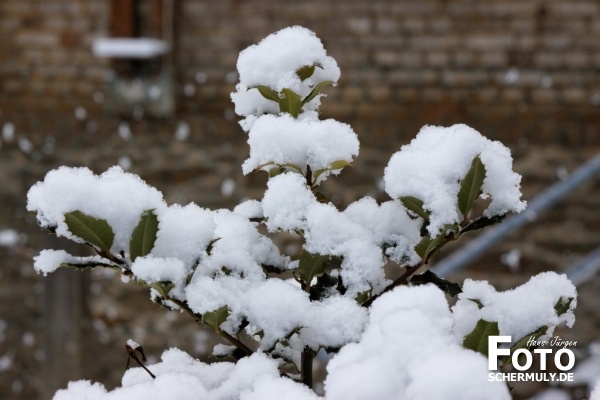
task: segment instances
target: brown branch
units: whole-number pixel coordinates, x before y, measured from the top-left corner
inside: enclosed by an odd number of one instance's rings
[[[403,284],[421,267],[426,264],[426,261],[414,266],[407,266],[404,273],[399,277],[395,280],[380,293],[376,295],[372,296],[372,297],[362,304],[362,306],[367,308],[371,306],[374,301],[386,292],[390,291],[396,287]]]

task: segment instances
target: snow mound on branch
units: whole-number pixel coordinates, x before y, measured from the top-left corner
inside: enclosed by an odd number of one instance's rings
[[[384,239],[385,228],[375,234],[373,230],[354,219],[351,215],[358,219],[355,212],[344,213],[337,210],[333,205],[319,203],[300,175],[291,172],[271,178],[262,203],[268,229],[272,231],[283,230],[289,231],[302,230],[306,241],[305,250],[314,254],[329,255],[343,257],[340,274],[344,285],[349,289],[344,295],[352,298],[360,293],[372,290],[377,293],[387,284],[383,268],[385,262],[380,245],[381,241],[399,243],[408,246],[414,236],[414,231],[405,237],[390,235]],[[411,255],[409,247],[403,247],[402,252]],[[403,222],[409,218],[404,216],[397,222]]]
[[[398,201],[389,201],[378,205],[375,199],[369,197],[365,197],[349,205],[344,212],[347,215],[366,229],[371,232],[374,240],[377,245],[386,247],[386,255],[396,262],[402,264],[415,265],[421,260],[414,250],[414,246],[421,240],[420,233],[421,221],[411,219],[408,215],[407,211]]]
[[[34,257],[34,268],[38,273],[42,273],[45,277],[49,273],[53,272],[63,264],[72,264],[76,265],[89,264],[108,264],[107,260],[99,256],[78,257],[70,254],[63,250],[42,250],[39,255]]]
[[[141,368],[133,368],[127,371],[123,379],[121,387],[109,392],[100,384],[84,381],[70,382],[67,389],[57,391],[53,400],[127,400],[150,399],[207,400],[227,400],[231,399],[250,400],[279,400],[284,393],[286,399],[296,400],[315,400],[319,398],[305,386],[280,376],[277,362],[260,353],[241,360],[237,364],[222,362],[207,364],[197,361],[179,349],[169,349],[162,354],[162,362],[147,367],[157,376],[154,380]]]
[[[459,223],[462,219],[457,204],[457,197],[460,187],[460,182],[469,170],[472,160],[479,155],[487,173],[482,187],[483,194],[492,198],[491,202],[483,214],[488,217],[524,210],[526,203],[521,200],[520,185],[521,176],[512,171],[512,158],[509,149],[497,141],[491,141],[475,130],[465,125],[458,124],[450,127],[425,126],[408,145],[402,146],[401,150],[392,156],[385,170],[384,179],[386,192],[394,199],[404,196],[413,196],[423,201],[425,209],[431,212],[428,230],[431,235],[437,235],[444,224]]]
[[[308,165],[313,173],[330,168],[337,161],[343,161],[350,164],[359,151],[359,142],[357,136],[350,126],[332,119],[324,120],[309,119],[302,115],[296,119],[286,113],[279,116],[271,115],[264,115],[258,118],[249,133],[250,157],[244,162],[242,168],[245,175],[259,168],[266,170],[280,166],[290,165],[300,168],[305,176]],[[337,169],[333,171],[325,171],[320,175],[315,183],[319,183],[332,173],[339,173],[341,169]]]
[[[373,304],[368,325],[359,342],[345,346],[330,362],[327,368],[328,374],[325,384],[327,400],[361,400],[369,398],[381,400],[403,399],[418,400],[441,399],[473,400],[486,399],[511,399],[507,388],[502,382],[488,382],[487,358],[455,343],[451,335],[452,317],[443,293],[432,285],[412,287],[399,287],[381,297]]]
[[[498,292],[486,281],[465,280],[457,302],[452,308],[454,319],[454,330],[457,340],[462,342],[463,338],[473,330],[478,320],[483,319],[490,322],[498,322],[499,334],[512,336],[513,342],[517,341],[545,325],[549,326],[547,332],[540,340],[552,336],[555,327],[562,322],[566,322],[567,326],[572,327],[575,321],[574,311],[577,301],[577,295],[576,288],[566,276],[557,274],[553,272],[544,272],[533,277],[526,283],[514,289],[502,292]],[[557,314],[555,307],[559,302],[566,303],[569,298],[573,299],[568,309],[561,315]],[[477,299],[483,307],[479,308],[478,304],[470,299]]]
[[[213,213],[192,203],[185,206],[175,205],[170,206],[158,215],[159,223],[157,237],[154,246],[151,252],[152,255],[163,258],[174,257],[182,261],[187,272],[199,259],[213,238],[216,225],[213,219]]]
[[[260,43],[251,46],[241,52],[238,59],[237,68],[239,75],[239,82],[231,96],[237,114],[248,118],[240,123],[246,131],[251,127],[254,120],[259,116],[265,113],[275,114],[279,112],[279,107],[276,102],[263,97],[255,86],[266,86],[277,92],[281,92],[285,88],[292,90],[302,98],[306,97],[318,83],[326,81],[337,82],[340,76],[340,71],[335,60],[327,54],[320,39],[311,31],[303,27],[295,26],[283,29],[264,38]],[[302,81],[295,71],[306,66],[316,66],[313,75]],[[317,109],[320,103],[320,94],[303,107],[305,112]]]
[[[115,254],[129,251],[129,241],[132,233],[139,220],[140,216],[144,211],[154,209],[158,213],[167,208],[161,193],[156,189],[148,185],[136,175],[125,172],[119,167],[112,167],[99,176],[87,168],[77,168],[61,167],[48,173],[43,182],[39,182],[30,189],[27,196],[28,201],[27,209],[37,213],[37,219],[42,227],[56,229],[57,236],[63,236],[81,244],[82,240],[70,233],[64,220],[64,214],[70,212],[78,210],[89,216],[106,220],[114,231],[115,237],[111,252]]]

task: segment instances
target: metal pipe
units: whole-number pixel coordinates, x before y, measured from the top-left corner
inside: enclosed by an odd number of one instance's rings
[[[592,178],[600,172],[600,155],[597,155],[580,167],[565,180],[554,184],[535,197],[529,204],[526,210],[509,218],[502,223],[492,228],[463,247],[442,260],[432,269],[440,276],[446,276],[463,268],[483,254],[487,249],[501,240],[511,232],[530,222],[535,221],[540,213],[557,203],[586,181]]]
[[[571,280],[574,285],[577,286],[585,282],[593,277],[600,269],[600,247],[587,255],[586,257],[570,267],[566,272],[567,277]]]

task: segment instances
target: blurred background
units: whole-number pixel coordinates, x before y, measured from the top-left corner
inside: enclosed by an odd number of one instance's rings
[[[212,335],[178,313],[167,313],[148,301],[150,295],[101,270],[86,274],[65,269],[45,278],[35,275],[31,260],[42,248],[64,248],[75,253],[81,250],[42,231],[26,208],[26,190],[58,165],[87,166],[99,174],[114,164],[137,174],[164,193],[168,203],[195,203],[210,208],[232,207],[245,198],[262,198],[267,174],[242,175],[240,166],[249,149],[228,96],[237,82],[236,61],[239,52],[269,34],[289,25],[302,25],[314,31],[343,70],[338,87],[328,89],[321,106],[322,118],[333,118],[351,124],[361,140],[361,152],[353,167],[327,182],[324,191],[340,207],[368,194],[381,201],[389,199],[382,189],[383,170],[391,155],[414,137],[423,125],[467,124],[511,148],[526,200],[531,200],[552,185],[569,182],[575,171],[600,151],[600,3],[596,0],[419,0],[331,0],[275,1],[259,0],[1,0],[0,5],[0,399],[46,399],[70,380],[91,379],[111,388],[119,384],[126,363],[125,342],[130,338],[142,344],[151,362],[158,361],[162,351],[174,345],[204,359],[216,342]],[[449,275],[456,279],[487,279],[501,290],[525,283],[531,275],[547,270],[566,271],[586,259],[595,265],[600,257],[585,258],[600,244],[600,186],[597,162],[580,185],[566,186],[561,197],[545,210],[531,214],[521,228],[508,232],[468,266]],[[575,328],[556,331],[563,338],[577,341],[579,380],[568,387],[521,383],[515,387],[514,398],[581,399],[588,397],[588,380],[600,378],[600,279],[591,272],[580,283]],[[452,252],[449,248],[433,261],[434,265]]]

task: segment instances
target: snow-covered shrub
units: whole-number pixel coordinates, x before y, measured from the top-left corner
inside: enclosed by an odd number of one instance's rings
[[[55,399],[317,399],[312,390],[312,361],[319,350],[334,354],[328,368],[324,395],[329,399],[509,399],[508,388],[502,383],[488,381],[484,345],[489,335],[513,335],[513,351],[524,346],[522,337],[546,338],[560,322],[574,323],[575,287],[563,276],[546,272],[513,291],[498,293],[486,282],[467,281],[462,287],[420,270],[445,244],[471,232],[499,222],[509,213],[525,209],[520,192],[520,176],[513,171],[510,150],[462,124],[446,128],[426,125],[412,142],[393,155],[384,173],[385,189],[392,199],[381,204],[366,196],[340,211],[319,189],[320,183],[350,165],[360,150],[357,136],[349,125],[319,118],[318,109],[324,87],[335,85],[341,73],[334,59],[327,55],[320,40],[307,29],[291,26],[242,51],[238,61],[240,81],[232,97],[250,145],[250,155],[242,166],[245,175],[261,169],[270,175],[263,199],[246,201],[232,210],[210,210],[194,205],[166,205],[161,192],[115,166],[99,176],[84,168],[60,168],[50,172],[28,192],[28,210],[35,212],[41,227],[93,248],[97,255],[77,258],[62,250],[43,250],[35,259],[35,269],[46,275],[60,267],[115,269],[127,280],[149,288],[153,300],[165,308],[187,313],[194,321],[208,326],[232,344],[215,348],[215,353],[230,360],[207,365],[174,348],[166,351],[158,364],[149,366],[156,378],[137,367],[126,372],[122,387],[108,393],[102,385],[79,381],[58,392]],[[284,255],[271,239],[258,229],[262,223],[271,236],[281,231],[297,235],[303,244],[301,254]],[[395,262],[400,277],[392,281],[385,276],[384,264]],[[457,296],[457,303],[450,309],[445,295]],[[486,208],[480,215],[473,211],[475,202]]]

